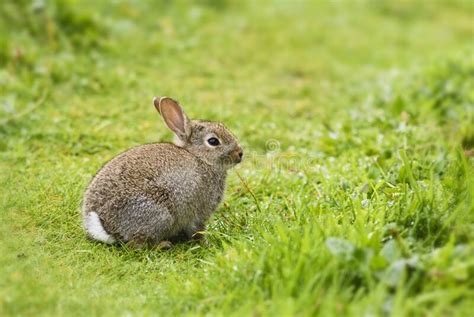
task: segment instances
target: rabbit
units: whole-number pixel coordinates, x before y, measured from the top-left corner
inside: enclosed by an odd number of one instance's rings
[[[84,194],[82,209],[84,226],[89,238],[110,244],[118,242],[130,244],[135,246],[158,245],[163,242],[169,243],[178,241],[200,239],[207,222],[222,200],[226,181],[227,171],[242,161],[243,151],[236,138],[222,123],[218,122],[188,119],[178,102],[168,97],[154,98],[153,103],[166,124],[175,134],[175,143],[157,143],[141,145],[130,149],[113,158],[100,169],[89,184]]]

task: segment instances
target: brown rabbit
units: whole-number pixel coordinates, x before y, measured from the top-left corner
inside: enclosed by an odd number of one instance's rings
[[[167,97],[154,98],[154,105],[163,118],[166,124],[176,135],[175,144],[167,143],[146,144],[130,149],[115,157],[99,170],[89,185],[84,195],[83,204],[83,216],[85,229],[91,238],[105,243],[128,242],[135,245],[156,244],[166,240],[191,239],[200,237],[199,231],[205,230],[205,224],[222,200],[225,187],[226,176],[228,169],[241,162],[243,154],[242,150],[235,137],[222,123],[197,120],[189,120],[177,101]]]

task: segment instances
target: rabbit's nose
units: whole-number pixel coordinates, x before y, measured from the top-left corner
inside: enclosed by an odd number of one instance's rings
[[[233,151],[232,155],[235,162],[236,163],[240,163],[242,160],[243,154],[243,150],[239,147]]]

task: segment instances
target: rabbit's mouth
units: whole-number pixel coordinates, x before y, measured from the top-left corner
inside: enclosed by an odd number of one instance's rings
[[[238,164],[242,161],[243,155],[242,150],[238,151],[234,150],[229,153],[225,154],[220,157],[220,163],[218,163],[226,169],[232,168],[234,166]]]

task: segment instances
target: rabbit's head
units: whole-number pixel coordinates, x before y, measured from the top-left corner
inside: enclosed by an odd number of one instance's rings
[[[222,123],[216,122],[197,120],[189,120],[178,102],[168,97],[154,97],[154,106],[163,118],[166,124],[175,133],[175,144],[185,149],[208,164],[218,168],[228,169],[241,162],[243,154],[243,151],[236,138]]]

